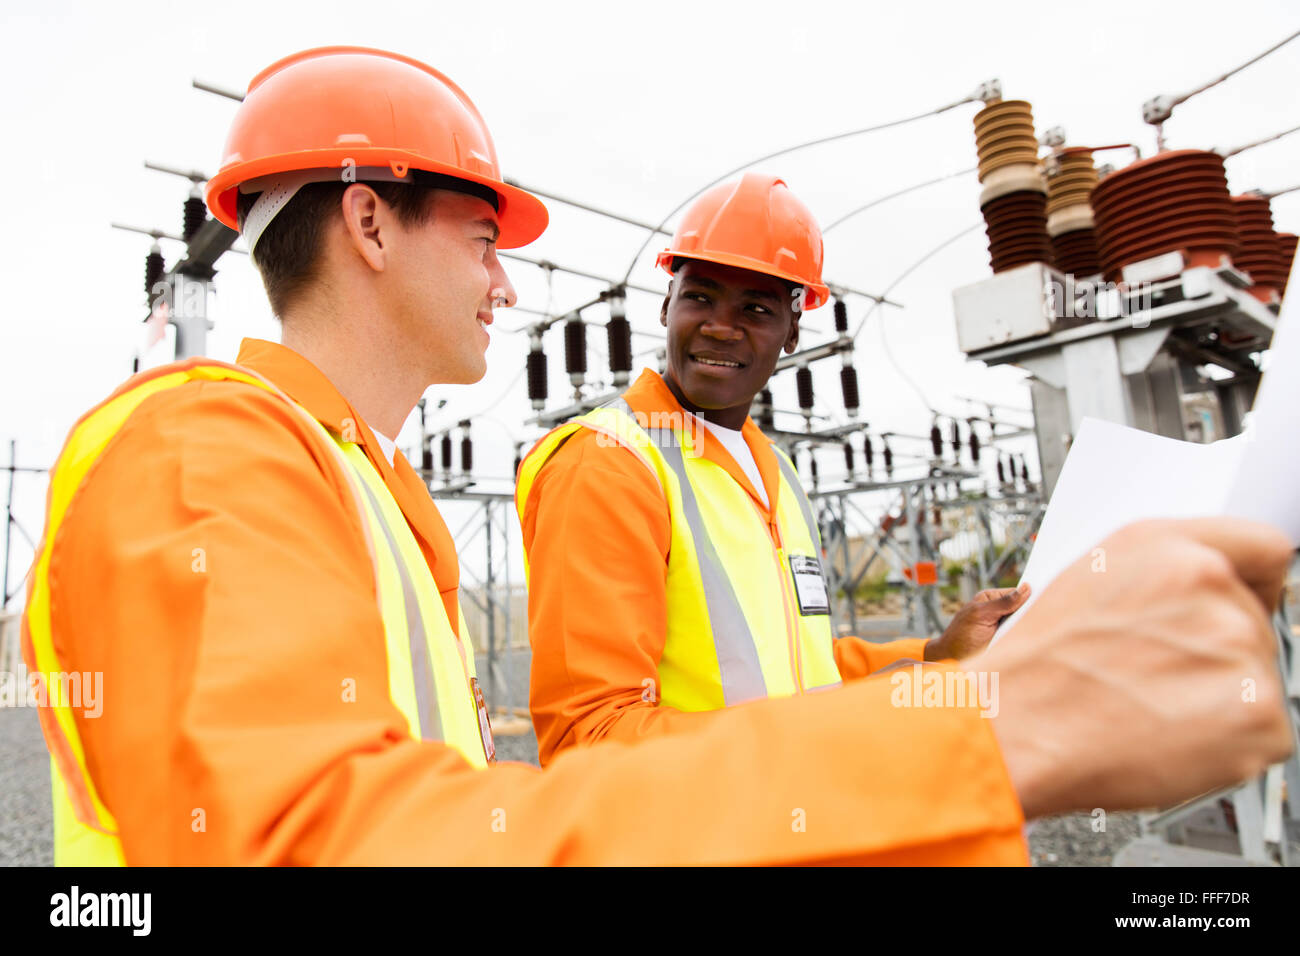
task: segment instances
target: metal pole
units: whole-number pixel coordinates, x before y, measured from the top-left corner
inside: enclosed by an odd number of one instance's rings
[[[488,669],[489,698],[495,705],[497,701],[496,692],[496,662],[495,629],[496,601],[492,555],[492,515],[494,502],[491,498],[484,502],[485,537],[486,547],[486,576],[484,585],[487,614]]]
[[[13,522],[13,497],[16,472],[16,439],[10,439],[10,453],[11,465],[9,471],[9,482],[7,494],[3,591],[3,603],[0,608],[7,608],[9,603],[10,595],[8,588],[11,552],[11,537]]]

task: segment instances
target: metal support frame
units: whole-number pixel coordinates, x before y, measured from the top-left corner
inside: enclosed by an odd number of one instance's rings
[[[946,519],[955,509],[971,513],[974,525],[967,529],[978,542],[971,555],[978,589],[995,587],[1002,572],[1015,560],[1024,561],[1044,509],[1037,492],[1006,489],[1007,494],[967,493],[951,500],[935,500],[929,487],[942,482],[983,480],[970,472],[875,483],[861,481],[837,488],[810,492],[810,498],[817,504],[831,601],[833,626],[843,633],[859,634],[862,630],[853,596],[878,560],[892,566],[915,568],[919,561],[932,561],[942,566],[942,533],[937,533],[930,518],[936,505]],[[900,585],[906,604],[905,627],[910,634],[937,636],[946,625],[941,610],[937,585],[923,585],[904,576]],[[1016,516],[1023,529],[1017,534],[1008,527],[1001,556],[997,554],[992,524],[995,514],[1005,522],[1007,516]],[[901,541],[896,529],[908,527],[908,541]]]
[[[1260,374],[1250,355],[1267,347],[1277,320],[1273,311],[1246,291],[1244,277],[1230,268],[1193,267],[1172,278],[1150,283],[1133,283],[1127,290],[1096,287],[1064,276],[1037,264],[1004,273],[954,292],[959,336],[970,358],[992,365],[1015,364],[1029,371],[1043,483],[1049,496],[1082,418],[1092,416],[1184,440],[1183,398],[1190,383],[1196,383],[1195,365],[1214,364],[1234,374],[1230,381],[1201,383],[1200,390],[1218,397],[1227,434],[1237,434]],[[1098,317],[1081,319],[1072,313],[1079,296]]]
[[[483,615],[482,628],[470,628],[485,643],[484,694],[491,710],[501,712],[527,706],[527,701],[513,700],[514,674],[513,648],[515,591],[510,574],[511,525],[514,520],[513,494],[469,491],[459,486],[442,486],[429,481],[431,494],[435,499],[473,503],[477,505],[470,517],[453,536],[460,557],[460,596]],[[481,565],[466,559],[479,544],[480,538],[483,558]],[[470,567],[483,567],[481,579]]]

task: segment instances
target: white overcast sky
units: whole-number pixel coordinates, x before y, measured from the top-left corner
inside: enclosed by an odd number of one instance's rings
[[[1047,4],[887,3],[403,3],[402,2],[7,4],[0,18],[1,126],[9,175],[0,260],[5,295],[0,340],[0,440],[17,439],[19,464],[49,466],[73,420],[123,380],[142,340],[144,236],[111,230],[113,220],[178,232],[186,182],[142,168],[144,160],[213,172],[236,103],[191,88],[193,77],[241,91],[255,72],[288,53],[319,45],[356,44],[396,50],[435,65],[468,91],[491,126],[505,174],[538,188],[655,222],[707,180],[754,157],[803,141],[935,109],[997,76],[1007,97],[1031,101],[1038,130],[1062,124],[1074,145],[1132,142],[1153,153],[1154,132],[1141,121],[1141,104],[1151,96],[1192,88],[1247,59],[1298,28],[1300,8],[1287,2]],[[958,395],[1029,407],[1021,372],[967,362],[955,344],[950,290],[990,275],[982,227],[949,247],[891,292],[906,307],[877,313],[861,336],[857,359],[865,417],[877,430],[927,432],[930,416],[880,351],[882,318],[895,356],[941,412],[969,412]],[[897,129],[813,148],[757,167],[783,177],[824,223],[882,194],[974,165],[973,104]],[[922,254],[979,217],[977,183],[972,175],[881,205],[826,236],[827,277],[861,289],[882,290]],[[1211,148],[1238,144],[1297,125],[1300,40],[1179,108],[1165,128],[1170,147]],[[515,441],[533,437],[521,371],[527,336],[504,334],[530,318],[505,311],[493,330],[488,376],[476,386],[431,390],[431,398],[448,400],[437,425],[497,404],[476,426],[476,471],[507,477]],[[622,276],[643,232],[551,202],[552,227],[526,254],[610,276]],[[232,360],[243,336],[276,337],[277,330],[247,259],[227,255],[218,278],[210,354]],[[1232,191],[1288,187],[1300,179],[1299,134],[1228,160]],[[42,523],[44,479],[22,474],[15,492],[23,527],[36,536]],[[547,289],[539,269],[515,263],[510,270],[524,306],[546,307]],[[587,301],[601,285],[556,274],[552,296],[557,309]],[[658,300],[633,292],[629,314],[639,330],[657,331]],[[816,372],[821,410],[840,410],[836,362]],[[1300,232],[1300,193],[1274,201],[1275,228]],[[566,393],[558,328],[548,336],[553,404]],[[667,276],[652,269],[655,240],[633,280],[662,289]],[[778,407],[796,408],[791,374],[777,386]],[[31,552],[18,541],[12,583],[24,571]],[[814,328],[833,327],[828,308],[808,315]],[[854,298],[850,317],[855,325],[867,305]],[[400,444],[415,444],[414,415]],[[163,242],[169,264],[180,248]]]

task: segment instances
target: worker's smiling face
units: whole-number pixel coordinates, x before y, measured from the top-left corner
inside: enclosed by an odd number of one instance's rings
[[[513,303],[516,295],[496,253],[496,240],[499,230],[496,211],[484,199],[439,189],[430,221],[414,226],[394,225],[402,234],[391,247],[392,267],[398,280],[394,288],[393,313],[399,317],[404,351],[419,363],[430,383],[463,384],[477,382],[486,371],[487,325],[493,321],[494,289],[500,292],[506,303]]]
[[[684,259],[674,275],[661,311],[661,321],[667,328],[667,384],[684,407],[724,427],[741,428],[753,398],[766,386],[782,350],[793,353],[798,341],[798,291],[785,281],[760,273],[704,261]]]

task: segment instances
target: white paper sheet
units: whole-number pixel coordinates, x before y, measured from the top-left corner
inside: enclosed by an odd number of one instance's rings
[[[1284,303],[1274,336],[1267,373],[1263,376],[1247,430],[1242,435],[1210,444],[1183,442],[1097,419],[1084,419],[1065,462],[1022,576],[1034,589],[1028,602],[1001,625],[993,643],[1005,637],[1035,600],[1066,567],[1095,548],[1107,536],[1130,522],[1148,518],[1173,518],[1227,515],[1244,517],[1274,525],[1300,547],[1300,316],[1300,267],[1292,266],[1293,295]]]

